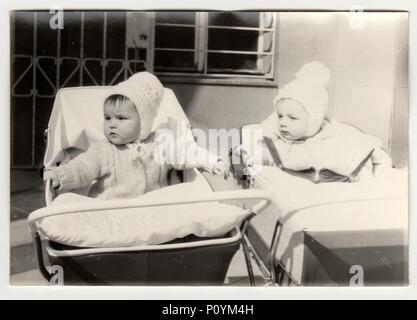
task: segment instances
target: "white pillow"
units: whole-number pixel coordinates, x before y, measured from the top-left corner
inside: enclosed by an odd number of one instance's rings
[[[201,237],[216,237],[221,236],[238,226],[245,215],[245,211],[235,206],[218,203],[199,203],[193,204],[140,208],[83,212],[50,217],[43,219],[38,224],[39,230],[49,239],[67,245],[81,247],[116,247],[150,245],[163,243],[192,234]],[[167,196],[190,194],[195,194],[195,183],[183,183],[150,192],[140,197],[148,199],[163,199]],[[91,202],[112,201],[95,199],[71,193],[66,193],[56,198],[51,206],[56,206],[85,201]]]

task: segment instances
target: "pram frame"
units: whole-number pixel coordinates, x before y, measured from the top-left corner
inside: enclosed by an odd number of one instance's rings
[[[262,190],[242,190],[240,191],[225,191],[208,193],[195,196],[192,199],[186,196],[171,198],[166,198],[163,200],[153,200],[133,199],[115,200],[110,203],[107,202],[91,204],[87,203],[67,205],[65,208],[48,207],[42,208],[32,213],[28,219],[28,223],[35,245],[38,263],[41,272],[48,281],[52,276],[46,268],[43,261],[41,239],[42,237],[35,222],[48,217],[85,211],[93,211],[134,208],[141,208],[161,206],[169,206],[205,202],[216,202],[230,200],[262,200],[245,212],[245,217],[242,222],[242,229],[246,229],[247,225],[252,218],[271,204],[271,197],[269,192]],[[206,245],[218,245],[227,243],[238,240],[245,241],[240,230],[236,227],[232,232],[231,237],[220,239],[213,239],[194,242],[174,244],[165,244],[141,246],[102,248],[95,248],[68,250],[56,250],[52,248],[47,243],[46,250],[51,256],[58,257],[71,257],[94,254],[139,251],[144,251],[167,250],[198,247]],[[248,253],[246,249],[246,244],[242,244],[246,260],[248,257]],[[252,272],[247,269],[251,279],[252,279]],[[48,187],[51,184],[47,182]]]
[[[250,228],[246,229],[243,236],[247,239],[247,243],[251,245],[247,250],[261,271],[263,271],[265,278],[265,269],[267,269],[270,275],[269,280],[269,285],[273,286],[282,284],[282,277],[285,276],[293,286],[301,286],[302,284],[298,282],[279,260],[274,259],[279,244],[283,229],[284,223],[300,211],[316,207],[320,207],[328,205],[345,203],[373,201],[382,201],[399,199],[399,197],[367,197],[359,197],[354,200],[346,200],[324,201],[320,203],[304,206],[302,206],[296,209],[285,213],[285,217],[279,216],[274,226],[274,230],[266,257],[260,253],[258,253],[256,248],[251,244],[249,234]],[[236,177],[237,180],[241,180],[244,189],[252,190],[255,184],[263,186],[259,190],[266,190],[264,189],[271,184],[257,171],[256,167],[250,166],[250,170],[244,170],[247,174],[240,178]],[[243,145],[243,132],[245,128],[258,125],[258,123],[250,123],[240,126],[240,145]],[[279,203],[275,193],[270,193],[272,203]],[[281,279],[277,279],[277,268],[281,273]],[[252,266],[248,266],[248,270],[253,270]],[[232,171],[234,174],[234,168],[232,164]],[[232,156],[232,149],[230,152],[230,156]],[[251,260],[246,263],[250,264]]]
[[[46,180],[45,189],[45,197],[46,207],[33,212],[28,218],[28,225],[30,229],[34,244],[39,268],[43,276],[49,281],[53,275],[50,272],[45,266],[43,244],[49,257],[77,257],[99,254],[125,252],[171,250],[197,247],[221,245],[238,241],[242,244],[251,284],[254,285],[253,272],[251,268],[247,242],[243,235],[251,219],[267,207],[271,203],[270,196],[268,192],[256,190],[217,192],[213,192],[211,185],[198,169],[192,169],[183,171],[183,182],[191,182],[196,181],[207,185],[207,189],[212,191],[190,198],[185,196],[155,201],[148,201],[137,199],[113,200],[111,203],[105,202],[99,205],[95,204],[81,204],[67,205],[63,208],[57,209],[51,206],[55,193],[51,186],[51,182]],[[199,240],[194,242],[162,244],[130,247],[92,248],[71,248],[71,250],[57,250],[52,247],[48,241],[43,241],[43,239],[48,240],[37,227],[37,221],[48,217],[84,211],[88,211],[109,210],[127,208],[141,208],[161,206],[170,206],[203,202],[216,202],[230,200],[243,200],[245,199],[257,199],[261,201],[254,206],[246,211],[245,217],[242,221],[240,228],[236,227],[230,232],[228,237]],[[48,137],[50,133],[49,128],[44,131],[45,142],[48,142]],[[63,91],[75,89],[73,88],[64,88]]]

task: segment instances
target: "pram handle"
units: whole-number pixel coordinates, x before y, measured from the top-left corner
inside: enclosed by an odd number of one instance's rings
[[[270,191],[264,190],[257,190],[222,191],[202,194],[194,196],[191,198],[187,195],[171,197],[167,197],[162,200],[158,199],[129,199],[106,201],[99,201],[92,203],[80,203],[52,206],[39,209],[31,213],[28,218],[28,224],[32,233],[37,232],[36,221],[43,219],[47,217],[86,211],[98,211],[116,209],[139,208],[188,204],[203,202],[214,202],[232,200],[253,200],[257,199],[262,200],[251,208],[249,212],[257,214],[269,206],[272,200],[272,195]]]
[[[52,180],[48,179],[45,184],[45,202],[47,207],[49,207],[51,205],[54,198],[54,192],[52,188],[51,190],[51,181]]]

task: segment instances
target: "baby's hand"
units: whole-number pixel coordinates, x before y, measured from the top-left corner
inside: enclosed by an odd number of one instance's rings
[[[58,187],[59,187],[60,183],[58,175],[53,171],[51,170],[46,170],[43,175],[43,179],[46,183],[47,180],[50,180],[51,181],[51,185],[54,189]]]
[[[212,170],[212,174],[219,175],[224,177],[224,179],[227,179],[229,177],[230,173],[229,166],[221,160],[220,160],[215,164],[213,165]]]
[[[239,146],[232,148],[232,150],[231,151],[233,156],[238,157],[238,164],[240,164],[246,167],[253,167],[255,164],[255,159],[242,147],[244,146],[239,145]]]

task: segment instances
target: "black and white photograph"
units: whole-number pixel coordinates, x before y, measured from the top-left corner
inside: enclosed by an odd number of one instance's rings
[[[57,7],[40,10],[10,10],[10,286],[151,286],[283,287],[409,287],[409,12],[353,9],[344,11],[296,10],[166,11],[75,10]]]

